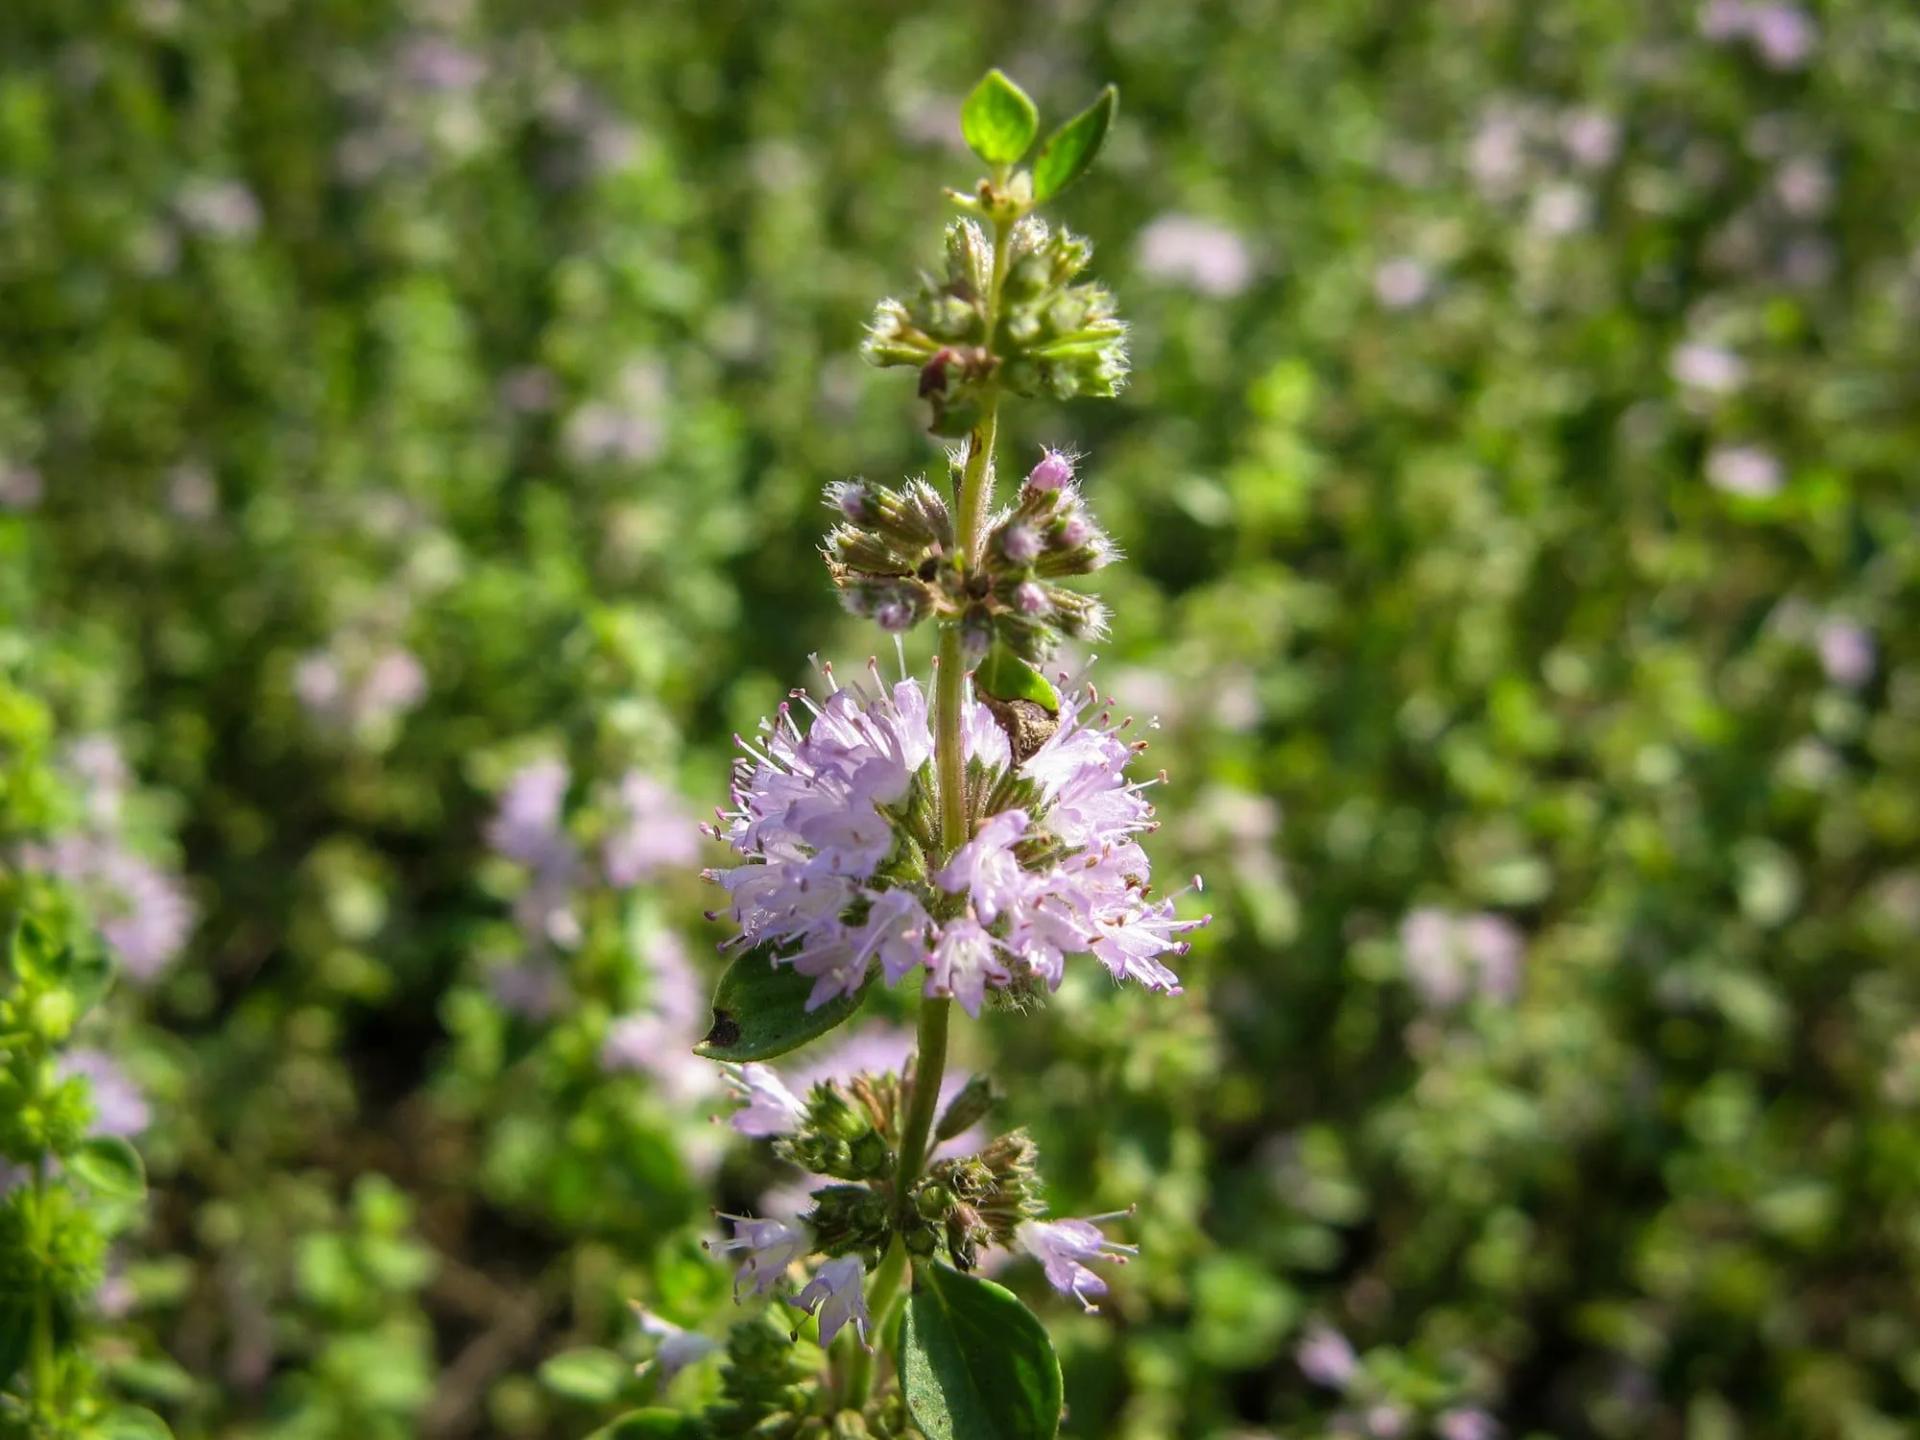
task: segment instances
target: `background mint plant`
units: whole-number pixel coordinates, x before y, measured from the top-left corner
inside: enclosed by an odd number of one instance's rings
[[[170,1433],[154,1412],[116,1399],[96,1358],[84,1341],[111,1237],[129,1224],[146,1198],[145,1169],[134,1147],[119,1135],[90,1133],[94,1117],[88,1081],[57,1064],[76,1027],[104,997],[111,981],[111,964],[102,949],[61,945],[35,920],[23,920],[14,928],[0,976],[0,1434],[48,1440],[94,1436],[101,1440],[150,1440]]]
[[[1215,923],[1178,969],[1193,994],[1172,1006],[1082,966],[1040,1010],[955,1024],[953,1063],[1006,1081],[1001,1117],[1032,1131],[1055,1215],[1143,1208],[1114,1235],[1142,1249],[1095,1317],[1048,1296],[1032,1261],[992,1273],[1047,1319],[1077,1435],[1575,1434],[1898,1434],[1912,1405],[1913,1255],[1896,1223],[1912,1166],[1913,613],[1911,236],[1909,9],[1895,2],[1652,6],[1507,0],[1400,15],[1333,3],[938,7],[875,23],[869,6],[509,7],[375,0],[224,7],[19,0],[0,19],[0,764],[30,779],[5,795],[0,883],[74,918],[45,846],[79,831],[89,740],[110,736],[130,776],[115,849],[176,882],[193,917],[124,934],[161,968],[117,984],[80,1043],[112,1053],[148,1093],[151,1203],[109,1275],[115,1369],[168,1357],[178,1373],[137,1393],[183,1436],[313,1430],[375,1383],[398,1434],[573,1436],[650,1397],[661,1376],[624,1297],[698,1337],[729,1282],[697,1245],[709,1205],[756,1215],[792,1169],[710,1125],[712,1065],[647,1039],[666,936],[698,957],[714,895],[680,868],[615,886],[600,854],[622,778],[637,768],[704,813],[727,749],[804,676],[803,654],[867,655],[874,622],[840,612],[811,549],[820,476],[920,474],[908,384],[871,384],[855,352],[871,302],[942,260],[926,229],[930,186],[972,176],[955,120],[972,77],[1001,58],[1057,118],[1114,78],[1126,96],[1097,166],[1054,211],[1101,241],[1094,273],[1123,296],[1137,375],[1115,403],[1002,407],[1003,495],[1048,443],[1093,455],[1099,520],[1128,556],[1098,577],[1115,632],[1094,649],[1180,784],[1155,860],[1206,876]],[[364,1175],[412,1198],[403,1232],[436,1257],[429,1279],[316,1304],[292,1261],[312,1239],[352,1233]],[[522,770],[558,758],[568,773],[556,818],[587,883],[501,853],[488,837]],[[904,982],[822,1043],[911,1051]],[[631,1386],[602,1403],[540,1382],[543,1361],[596,1349]],[[324,1357],[392,1324],[407,1385]],[[692,1407],[719,1384],[712,1358],[677,1373],[667,1398]],[[521,916],[566,912],[580,943],[532,942]],[[125,919],[116,882],[64,936]]]

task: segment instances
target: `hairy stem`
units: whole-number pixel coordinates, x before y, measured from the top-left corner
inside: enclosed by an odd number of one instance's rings
[[[906,1273],[907,1255],[900,1233],[909,1213],[911,1192],[926,1163],[946,1062],[951,999],[929,996],[921,1001],[913,1079],[894,1178],[896,1231],[868,1286],[867,1303],[877,1341],[883,1336]],[[942,626],[934,701],[934,721],[941,849],[948,859],[968,840],[963,721],[966,676],[958,621]],[[993,455],[997,434],[999,390],[990,383],[982,397],[980,418],[971,431],[955,504],[959,558],[969,572],[977,563],[993,495]],[[996,334],[1009,251],[1010,223],[995,222],[993,272],[984,316],[989,345]],[[847,1369],[843,1401],[850,1409],[863,1407],[871,1391],[875,1352],[863,1348],[854,1355]]]

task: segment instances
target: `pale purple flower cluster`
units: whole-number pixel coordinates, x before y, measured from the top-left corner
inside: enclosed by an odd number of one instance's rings
[[[492,851],[526,869],[527,881],[514,899],[513,916],[529,947],[526,959],[493,975],[494,996],[507,1008],[534,1020],[549,1017],[563,998],[562,979],[551,952],[575,949],[584,937],[577,909],[581,890],[596,883],[593,870],[570,832],[565,811],[573,776],[565,760],[549,756],[522,765],[508,780],[484,835]],[[699,984],[670,935],[654,947],[653,993],[648,1010],[615,1021],[601,1056],[608,1069],[649,1068],[689,1095],[705,1089],[692,1084],[693,1066],[676,1063],[693,1042],[704,1010]],[[613,823],[602,844],[600,858],[606,881],[616,889],[627,889],[671,866],[685,865],[697,853],[698,827],[669,788],[640,771],[628,771],[617,787],[610,807]],[[656,1066],[634,1059],[660,1049],[677,1057]]]
[[[1409,912],[1400,927],[1400,941],[1408,979],[1429,1009],[1451,1008],[1474,994],[1501,1001],[1511,1000],[1518,992],[1525,941],[1517,928],[1503,917],[1485,913],[1457,915],[1429,906]]]
[[[322,728],[377,743],[390,739],[400,721],[426,699],[429,681],[424,666],[409,650],[392,645],[371,649],[362,638],[343,634],[324,648],[308,652],[296,663],[292,679],[294,694],[311,719]]]
[[[1191,215],[1168,213],[1155,218],[1141,230],[1136,243],[1136,262],[1145,274],[1184,286],[1208,297],[1225,298],[1240,294],[1250,287],[1256,270],[1254,255],[1239,233],[1219,223]]]
[[[677,936],[668,931],[659,935],[646,947],[649,987],[645,1005],[612,1021],[604,1037],[599,1056],[602,1068],[609,1072],[646,1072],[673,1098],[689,1102],[713,1093],[717,1079],[712,1065],[692,1053],[708,1017],[707,995]]]
[[[1709,451],[1704,472],[1710,484],[1721,491],[1747,499],[1763,500],[1778,495],[1784,483],[1783,469],[1777,456],[1756,445],[1720,445]]]
[[[1819,43],[1819,30],[1810,16],[1795,5],[1784,3],[1753,3],[1749,0],[1709,0],[1700,13],[1700,31],[1708,39],[1725,45],[1745,41],[1769,68],[1786,71],[1802,68],[1809,62]]]
[[[740,934],[730,945],[773,946],[776,959],[814,980],[809,1009],[859,989],[876,963],[890,984],[921,970],[926,995],[956,997],[969,1014],[978,1016],[987,990],[1029,982],[1058,987],[1067,954],[1091,951],[1117,979],[1133,979],[1156,991],[1178,992],[1180,982],[1162,957],[1185,953],[1180,935],[1206,922],[1176,918],[1173,900],[1148,895],[1149,865],[1136,837],[1153,827],[1152,808],[1124,770],[1134,751],[1104,711],[1094,716],[1091,690],[1062,698],[1057,731],[1018,768],[1029,801],[985,816],[945,866],[919,880],[881,868],[914,843],[903,820],[917,786],[930,784],[933,743],[924,693],[910,678],[887,689],[875,671],[871,689],[833,688],[824,704],[800,694],[815,723],[804,732],[785,705],[736,767],[732,806],[717,831],[746,861],[708,874],[728,891]],[[1008,740],[984,705],[969,700],[964,716],[965,754],[995,777],[1013,768]]]
[[[88,903],[101,933],[128,977],[137,983],[151,982],[172,963],[189,939],[196,919],[194,907],[178,875],[131,849],[122,822],[123,803],[132,779],[118,748],[106,737],[90,737],[73,743],[64,759],[64,767],[83,797],[85,825],[46,844],[23,847],[18,857],[24,868],[54,876],[75,888]]]
[[[699,832],[697,824],[674,791],[640,770],[630,770],[620,781],[617,799],[617,822],[603,842],[602,862],[610,884],[625,889],[666,871],[688,868],[698,856]]]

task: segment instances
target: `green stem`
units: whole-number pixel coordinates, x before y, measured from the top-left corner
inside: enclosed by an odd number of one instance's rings
[[[884,1335],[905,1278],[908,1258],[901,1236],[912,1203],[911,1194],[928,1158],[947,1054],[951,999],[923,998],[919,1014],[916,1057],[893,1183],[896,1223],[894,1236],[869,1282],[867,1305],[877,1346]],[[968,840],[963,723],[965,671],[958,622],[942,626],[934,702],[934,722],[942,855],[949,857]],[[992,461],[997,435],[999,391],[991,382],[982,397],[980,418],[969,435],[969,446],[955,500],[957,539],[963,569],[976,566],[993,497]],[[1010,223],[995,222],[993,273],[985,310],[986,334],[991,345],[997,330],[1001,294],[1008,266]],[[842,1398],[847,1409],[864,1407],[873,1385],[875,1351],[861,1348],[849,1361]]]
[[[50,1424],[56,1419],[54,1396],[57,1383],[57,1363],[53,1340],[52,1296],[43,1283],[36,1288],[34,1325],[31,1355],[31,1370],[34,1410],[40,1419]],[[39,1244],[44,1250],[47,1240],[46,1166],[43,1159],[36,1168],[34,1178],[34,1222],[40,1231]]]
[[[910,1203],[908,1192],[919,1176],[927,1156],[946,1060],[951,999],[929,997],[921,1002],[913,1083],[901,1139],[895,1189],[896,1208],[903,1218]]]

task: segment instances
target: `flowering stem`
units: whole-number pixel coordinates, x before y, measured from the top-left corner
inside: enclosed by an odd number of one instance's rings
[[[964,663],[958,623],[950,622],[942,626],[935,700],[936,759],[939,787],[942,850],[949,856],[967,841],[963,743]],[[977,563],[981,536],[992,501],[992,460],[997,434],[999,390],[990,384],[982,397],[980,418],[972,430],[955,505],[958,521],[959,558],[969,570]],[[986,302],[985,327],[989,340],[995,334],[1008,260],[1009,224],[996,222],[992,277]]]
[[[942,626],[934,708],[941,850],[948,859],[968,840],[963,724],[965,675],[959,623]],[[904,1225],[911,1202],[911,1192],[926,1162],[946,1061],[951,999],[926,996],[920,1008],[913,1080],[893,1182],[897,1220]],[[992,501],[992,462],[997,433],[999,391],[990,385],[982,398],[980,416],[972,431],[955,501],[959,558],[966,569],[974,568]],[[876,1338],[883,1337],[906,1272],[907,1256],[898,1229],[871,1279],[867,1300]],[[996,221],[992,278],[986,302],[986,334],[995,335],[1008,258],[1011,223]],[[863,1348],[854,1355],[848,1368],[844,1400],[851,1409],[863,1406],[871,1391],[875,1353]]]

